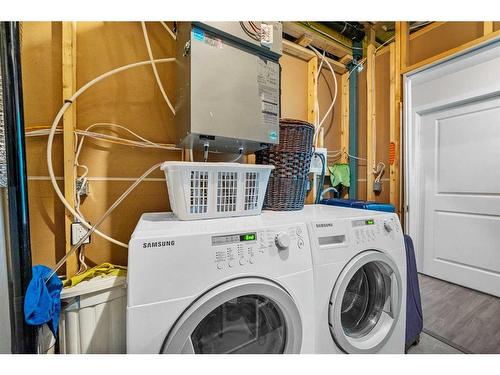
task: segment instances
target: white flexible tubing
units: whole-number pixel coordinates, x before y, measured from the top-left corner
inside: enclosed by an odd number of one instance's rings
[[[331,104],[317,128],[314,135],[313,144],[316,144],[316,139],[320,129],[323,125],[324,122],[329,115],[333,108],[337,98],[338,92],[338,85],[335,73],[331,65],[328,60],[321,55],[318,50],[311,46],[309,46],[327,65],[331,72],[333,77],[335,90],[334,92],[334,96]]]
[[[167,31],[171,36],[174,39],[172,40],[176,40],[176,35],[174,33],[168,26],[164,21],[160,21],[161,24]]]
[[[175,115],[175,110],[168,97],[161,82],[156,66],[151,47],[147,30],[146,25],[144,21],[142,21],[141,24],[149,58],[150,60],[154,75],[160,90],[167,104],[174,115]]]
[[[77,218],[87,229],[91,229],[93,227],[80,216],[65,198],[58,185],[54,173],[52,159],[52,148],[57,126],[64,114],[75,100],[84,92],[98,82],[108,77],[123,71],[136,67],[147,65],[153,63],[150,61],[143,61],[126,65],[107,72],[90,81],[74,93],[72,97],[68,99],[58,112],[51,126],[48,138],[47,151],[47,163],[49,175],[51,181],[54,189],[58,197],[71,214]],[[114,239],[95,229],[95,233],[107,240],[122,247],[128,248],[128,245]],[[155,63],[175,62],[175,58],[155,59]]]
[[[137,185],[156,169],[159,168],[162,163],[158,163],[151,167],[132,184],[108,209],[97,221],[90,229],[64,256],[56,265],[53,271],[49,275],[46,280],[46,282],[50,279],[65,262],[70,255],[79,248],[92,233],[97,231],[96,229],[112,212],[130,193],[134,190]]]

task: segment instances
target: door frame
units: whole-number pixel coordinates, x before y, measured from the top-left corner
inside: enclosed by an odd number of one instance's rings
[[[489,93],[470,92],[466,95],[457,96],[437,103],[413,107],[412,86],[413,81],[417,79],[424,83],[427,75],[429,81],[433,79],[433,73],[437,71],[452,67],[451,62],[467,61],[468,59],[495,48],[500,48],[500,37],[496,37],[433,63],[403,74],[403,92],[404,96],[402,121],[403,135],[403,152],[404,160],[403,164],[404,172],[403,192],[404,200],[404,232],[412,237],[414,244],[416,261],[418,270],[422,270],[424,255],[420,245],[424,243],[423,223],[424,213],[422,188],[421,183],[421,167],[419,151],[420,143],[419,125],[421,116],[428,113],[453,107],[461,103],[465,103],[472,98],[482,99],[493,94]]]

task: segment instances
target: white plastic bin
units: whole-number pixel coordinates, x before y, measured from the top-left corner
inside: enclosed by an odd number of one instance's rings
[[[62,307],[59,328],[59,343],[60,353],[67,354],[104,354],[111,353],[115,354],[126,353],[126,277],[106,276],[98,277],[82,282],[71,288],[63,289],[61,296]]]
[[[161,167],[166,176],[171,209],[180,220],[187,220],[239,216],[257,215],[261,213],[263,203],[270,174],[274,166],[268,165],[242,164],[237,163],[173,162],[164,162]]]

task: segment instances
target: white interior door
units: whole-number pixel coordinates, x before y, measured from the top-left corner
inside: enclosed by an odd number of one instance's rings
[[[407,216],[407,230],[415,241],[419,271],[423,273],[495,295],[500,296],[500,43],[497,41],[423,71],[411,75],[405,78],[406,108],[406,200],[409,205]]]

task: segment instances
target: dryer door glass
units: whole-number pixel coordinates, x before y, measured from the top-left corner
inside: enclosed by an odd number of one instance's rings
[[[329,305],[329,326],[332,337],[338,346],[347,353],[377,353],[382,349],[391,336],[400,316],[402,296],[402,284],[397,265],[387,254],[374,250],[367,250],[357,255],[347,264],[338,277],[331,295]]]
[[[385,303],[389,297],[389,288],[387,287],[382,266],[374,262],[370,262],[359,269],[353,276],[349,282],[343,297],[341,308],[341,320],[344,331],[349,337],[361,337],[370,332],[377,323],[383,311]]]
[[[211,354],[228,353],[245,354],[249,353],[256,354],[268,353],[273,354],[284,353],[286,338],[286,331],[284,317],[278,306],[271,300],[265,297],[257,295],[245,295],[228,301],[219,306],[212,311],[200,322],[191,335],[191,343],[195,353]]]

